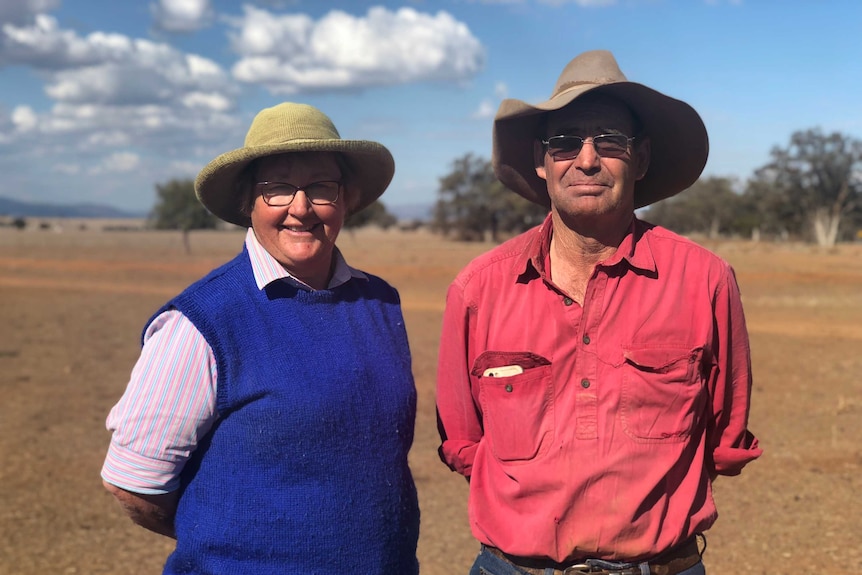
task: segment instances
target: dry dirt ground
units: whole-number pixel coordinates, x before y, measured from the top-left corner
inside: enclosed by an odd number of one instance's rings
[[[131,525],[101,486],[99,472],[109,435],[103,426],[106,414],[122,392],[138,351],[138,334],[143,323],[164,300],[238,251],[243,234],[231,232],[193,233],[191,255],[184,253],[179,233],[69,231],[62,233],[0,229],[0,528],[0,574],[158,574],[172,542]],[[815,573],[862,574],[862,342],[862,245],[845,245],[827,251],[808,246],[725,242],[708,245],[735,265],[743,293],[752,341],[755,378],[751,427],[760,438],[766,454],[736,478],[720,478],[716,486],[720,520],[710,532],[706,563],[711,575]],[[466,483],[438,461],[434,409],[434,382],[437,342],[446,286],[463,264],[491,245],[448,243],[428,234],[370,231],[343,234],[338,242],[352,264],[387,278],[401,291],[412,347],[420,404],[411,462],[419,490],[422,519],[419,553],[423,575],[466,574],[478,547],[466,527]]]

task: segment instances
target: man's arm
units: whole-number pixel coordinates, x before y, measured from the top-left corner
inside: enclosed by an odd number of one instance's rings
[[[163,494],[150,495],[131,492],[104,481],[103,486],[114,496],[131,520],[138,525],[153,532],[175,539],[174,519],[179,498],[179,490]]]
[[[738,285],[732,270],[728,265],[726,276],[717,288],[714,305],[715,315],[715,365],[710,383],[712,408],[708,439],[713,465],[710,474],[713,478],[717,475],[737,475],[746,464],[760,456],[762,451],[758,446],[757,438],[747,429],[751,395],[752,378],[749,340]]]
[[[471,312],[464,300],[464,295],[460,285],[453,283],[448,290],[439,351],[437,382],[437,406],[438,428],[442,442],[439,451],[440,459],[453,470],[460,473],[469,479],[476,450],[483,435],[482,424],[471,386],[470,367],[467,363],[468,349],[470,342],[470,330]]]

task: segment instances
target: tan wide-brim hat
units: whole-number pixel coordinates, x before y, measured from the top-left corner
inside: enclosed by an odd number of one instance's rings
[[[620,70],[614,56],[609,51],[592,51],[583,53],[569,62],[559,77],[549,100],[533,105],[514,99],[506,99],[500,105],[494,121],[492,163],[497,178],[509,188],[532,202],[548,207],[550,202],[545,181],[535,173],[533,142],[547,135],[539,133],[544,113],[564,108],[586,93],[606,94],[623,102],[637,115],[644,135],[649,136],[651,143],[650,163],[646,175],[635,184],[634,198],[636,209],[672,196],[691,186],[701,174],[708,158],[708,136],[703,121],[691,106],[638,83],[629,82]]]
[[[259,112],[252,122],[243,147],[218,156],[200,171],[195,182],[195,191],[200,202],[212,213],[224,221],[246,227],[251,226],[250,217],[243,213],[238,178],[248,164],[258,158],[277,154],[301,152],[336,152],[342,155],[349,169],[346,180],[352,194],[358,197],[358,202],[350,208],[350,215],[368,206],[381,196],[394,176],[394,159],[386,147],[374,141],[342,139],[329,117],[310,105],[286,102]]]

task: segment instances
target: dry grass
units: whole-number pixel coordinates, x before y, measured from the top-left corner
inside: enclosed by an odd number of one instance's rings
[[[99,471],[109,437],[103,426],[106,413],[121,394],[138,351],[139,330],[146,319],[169,296],[239,251],[241,232],[200,232],[192,235],[193,254],[185,255],[179,233],[101,232],[77,227],[61,232],[0,230],[0,468],[0,574],[159,574],[171,542],[132,526],[100,486]],[[708,568],[712,574],[769,574],[813,571],[844,575],[862,573],[862,542],[858,519],[862,514],[862,333],[862,246],[841,246],[826,251],[807,246],[725,242],[708,245],[735,265],[743,293],[752,340],[755,383],[751,424],[767,453],[737,478],[720,478],[716,487],[721,518],[709,534]],[[338,243],[352,264],[388,279],[401,291],[412,348],[420,404],[411,462],[419,489],[422,523],[419,553],[424,575],[466,573],[478,548],[466,525],[466,483],[438,461],[434,407],[434,380],[437,342],[446,286],[467,261],[491,245],[450,243],[428,234],[364,230],[343,236]]]

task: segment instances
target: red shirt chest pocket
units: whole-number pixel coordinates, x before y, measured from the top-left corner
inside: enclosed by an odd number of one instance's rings
[[[554,409],[551,364],[547,359],[528,352],[489,352],[484,353],[475,360],[471,374],[479,379],[481,405],[483,417],[484,438],[497,459],[508,462],[529,461],[540,455],[550,445],[554,430]],[[483,375],[487,369],[518,365],[523,371],[510,376],[494,377]]]
[[[621,417],[623,428],[628,436],[636,441],[649,442],[681,442],[689,438],[700,423],[706,395],[702,366],[704,351],[702,347],[664,346],[627,347],[623,349]]]

